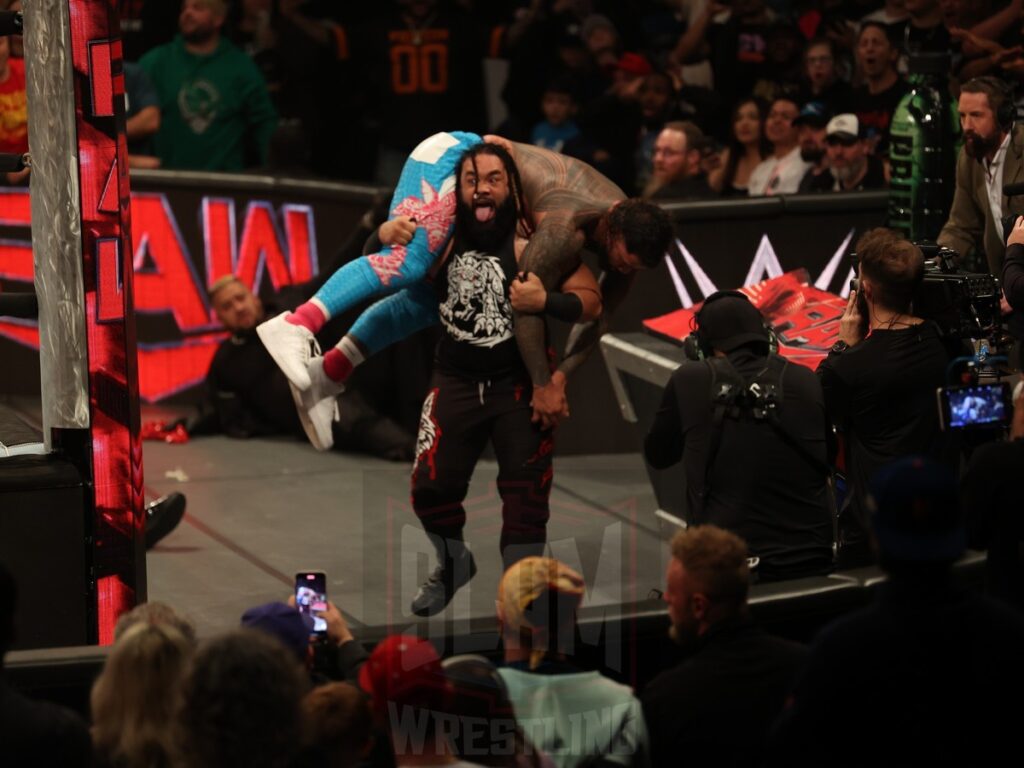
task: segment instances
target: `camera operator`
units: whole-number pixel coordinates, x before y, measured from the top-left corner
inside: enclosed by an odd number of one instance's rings
[[[844,433],[849,490],[840,512],[840,565],[853,565],[871,560],[866,533],[865,497],[871,476],[886,463],[909,454],[926,454],[956,468],[956,446],[941,433],[935,399],[935,389],[944,385],[950,355],[936,324],[911,315],[911,299],[924,274],[924,258],[920,249],[893,231],[879,228],[867,232],[856,245],[860,278],[841,319],[839,339],[817,369],[823,389],[829,418]]]
[[[970,80],[962,86],[958,104],[963,138],[963,148],[957,162],[955,193],[949,218],[938,237],[938,244],[958,251],[967,262],[965,266],[999,275],[1004,254],[1002,216],[1024,213],[1024,197],[1007,198],[1002,192],[1003,185],[1024,179],[1024,125],[1015,125],[1012,94],[1005,84],[995,77],[984,76]]]
[[[827,426],[822,390],[812,371],[789,363],[771,350],[771,334],[758,309],[740,292],[725,291],[710,295],[694,318],[695,332],[688,341],[688,356],[703,358],[703,363],[686,362],[673,373],[645,443],[645,457],[653,467],[662,469],[682,460],[685,474],[688,524],[713,524],[742,536],[760,561],[756,574],[763,581],[826,573],[832,569],[832,522],[827,485]]]

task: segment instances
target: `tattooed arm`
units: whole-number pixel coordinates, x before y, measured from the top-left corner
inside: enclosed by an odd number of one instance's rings
[[[567,377],[586,361],[601,337],[608,329],[609,317],[618,307],[628,293],[633,281],[633,275],[624,275],[617,273],[603,273],[598,280],[601,290],[604,311],[600,317],[590,322],[577,323],[572,329],[568,338],[562,362],[557,370]]]
[[[546,291],[556,290],[559,281],[579,264],[579,253],[585,240],[582,229],[592,223],[625,196],[619,188],[590,166],[572,158],[529,145],[509,142],[499,137],[486,137],[487,141],[499,144],[510,150],[518,169],[528,210],[536,226],[520,262],[521,269],[538,275]],[[543,317],[517,313],[515,319],[515,332],[521,356],[534,384],[534,418],[547,427],[569,412],[564,393],[564,374],[558,373],[552,382],[545,346],[545,328]]]
[[[520,264],[522,270],[536,275],[541,281],[546,291],[556,290],[563,277],[572,265],[579,262],[579,252],[583,244],[583,238],[569,218],[562,216],[549,216],[542,220],[525,249]],[[548,383],[550,374],[545,342],[545,326],[543,316],[517,313],[515,319],[515,332],[521,356],[535,386],[540,387]]]
[[[527,206],[537,225],[537,234],[530,239],[521,262],[522,269],[538,274],[547,290],[553,290],[559,280],[573,271],[579,262],[579,254],[584,242],[583,229],[592,225],[616,203],[625,197],[622,190],[590,166],[573,158],[529,145],[506,142],[511,148],[522,182]],[[520,347],[525,359],[528,353],[521,340]],[[534,384],[546,381],[546,376],[541,379],[534,378]]]

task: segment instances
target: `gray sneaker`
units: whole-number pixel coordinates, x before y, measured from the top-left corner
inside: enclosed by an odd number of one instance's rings
[[[450,571],[444,570],[441,565],[436,566],[429,578],[421,586],[414,597],[411,606],[412,613],[418,616],[429,617],[441,612],[449,603],[457,590],[470,581],[475,575],[477,570],[472,553],[467,548],[464,555],[457,560]]]

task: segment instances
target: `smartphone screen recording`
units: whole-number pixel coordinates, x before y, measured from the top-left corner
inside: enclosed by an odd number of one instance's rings
[[[301,572],[295,575],[295,594],[296,606],[300,612],[309,616],[313,619],[314,633],[323,634],[328,630],[326,620],[316,614],[327,609],[326,576],[324,572]]]

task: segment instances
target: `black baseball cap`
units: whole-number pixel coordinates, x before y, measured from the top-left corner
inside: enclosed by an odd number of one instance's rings
[[[793,124],[795,126],[806,124],[816,128],[824,128],[829,122],[831,115],[822,102],[816,101],[812,101],[805,104],[802,108],[798,116],[794,119]]]
[[[744,294],[734,291],[716,292],[708,297],[697,314],[697,321],[701,338],[713,348],[726,352],[751,342],[769,342],[769,335],[762,314]]]

